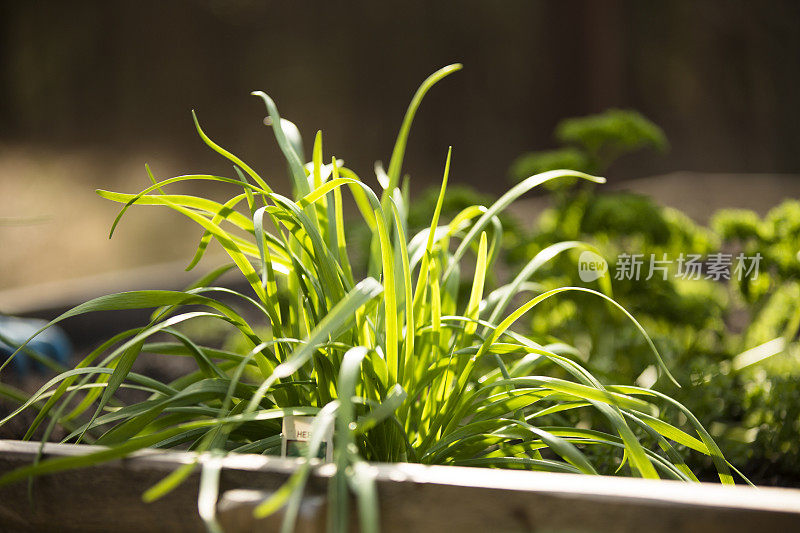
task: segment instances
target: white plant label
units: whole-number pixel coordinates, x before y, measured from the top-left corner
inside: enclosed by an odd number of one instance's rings
[[[311,439],[314,417],[310,416],[290,416],[283,417],[282,430],[281,453],[281,457],[305,457],[308,445]],[[331,426],[324,436],[320,447],[317,454],[317,458],[330,462],[332,461],[333,441],[333,429]]]

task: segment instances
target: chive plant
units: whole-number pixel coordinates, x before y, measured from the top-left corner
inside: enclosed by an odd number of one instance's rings
[[[56,376],[1,421],[1,425],[30,407],[39,411],[24,438],[30,440],[38,429],[47,441],[57,423],[71,429],[64,442],[88,442],[106,446],[87,455],[41,460],[0,477],[0,485],[122,457],[140,449],[180,447],[198,452],[196,462],[181,467],[144,493],[144,500],[159,498],[200,468],[199,513],[211,531],[220,529],[215,518],[220,455],[231,452],[275,454],[281,447],[281,418],[292,415],[315,415],[308,453],[286,485],[257,508],[256,515],[265,516],[285,506],[285,530],[292,529],[305,483],[324,434],[333,428],[336,473],[330,483],[329,527],[337,532],[348,530],[348,499],[355,494],[360,525],[365,532],[379,529],[377,497],[370,461],[497,467],[589,474],[616,474],[698,481],[680,455],[689,449],[713,457],[722,483],[733,483],[731,468],[713,439],[692,414],[662,392],[623,384],[603,385],[581,366],[575,350],[561,343],[537,341],[521,331],[518,322],[545,300],[578,291],[606,300],[609,312],[624,313],[640,331],[666,379],[672,378],[649,337],[634,318],[611,299],[609,277],[600,278],[598,289],[566,287],[526,296],[538,269],[558,254],[589,247],[579,242],[561,242],[542,250],[509,282],[490,287],[503,233],[498,214],[518,197],[551,180],[567,176],[602,184],[602,178],[567,170],[545,172],[523,180],[488,207],[473,205],[446,222],[439,217],[447,189],[451,153],[446,154],[441,190],[428,228],[411,236],[407,223],[409,188],[401,179],[401,166],[412,121],[424,95],[438,81],[461,68],[453,64],[432,74],[418,89],[406,113],[387,170],[375,165],[380,188],[374,191],[336,157],[324,158],[321,134],[316,134],[311,161],[304,164],[302,143],[294,125],[280,117],[273,101],[263,92],[252,93],[264,101],[277,142],[287,162],[293,186],[291,198],[277,192],[249,165],[211,140],[194,119],[202,141],[234,165],[235,176],[185,175],[157,181],[148,169],[152,185],[135,195],[98,190],[101,197],[124,205],[111,230],[133,204],[166,207],[185,215],[205,230],[190,268],[199,262],[212,238],[217,240],[231,260],[184,291],[145,290],[114,294],[87,301],[53,320],[51,324],[88,312],[153,307],[149,324],[114,335],[71,369]],[[342,200],[349,193],[371,233],[365,278],[359,280],[349,258]],[[245,338],[249,349],[239,352],[201,345],[180,331],[179,324],[203,318],[221,321]],[[166,384],[130,370],[140,352],[195,359],[196,370]],[[167,192],[169,185],[190,180],[228,183],[237,193],[226,202]],[[594,428],[563,425],[563,413],[590,409],[603,424]],[[251,289],[240,293],[214,284],[221,274],[234,268],[239,270]],[[122,387],[147,391],[148,399],[123,406],[115,396]],[[582,450],[603,449],[617,470],[607,471],[589,460]],[[687,424],[682,430],[658,417],[663,408],[682,410]]]

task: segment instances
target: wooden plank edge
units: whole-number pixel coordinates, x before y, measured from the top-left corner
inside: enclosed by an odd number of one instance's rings
[[[446,523],[458,524],[463,531],[479,531],[493,522],[517,530],[533,530],[532,524],[573,528],[594,523],[594,531],[632,531],[649,516],[670,520],[659,527],[645,526],[649,531],[702,530],[712,524],[717,531],[743,531],[756,525],[800,528],[800,489],[734,487],[705,483],[699,484],[626,478],[443,466],[374,463],[369,466],[379,488],[382,519],[393,524],[386,530],[399,531],[405,529],[434,530]],[[301,460],[246,454],[231,454],[223,459],[223,491],[235,488],[273,490],[292,473]],[[144,450],[100,468],[152,474],[157,479],[181,464],[205,460],[205,456],[187,452],[160,450]],[[0,459],[6,464],[22,465],[30,462],[38,451],[38,442],[0,441]],[[307,493],[311,496],[324,494],[325,480],[335,473],[333,465],[316,463]],[[47,457],[72,456],[100,449],[94,445],[46,444],[44,451]],[[522,516],[505,521],[499,517],[510,513]],[[196,483],[190,483],[185,491],[196,491]],[[24,485],[5,488],[24,492]],[[144,490],[147,486],[130,486],[131,490]],[[497,520],[491,516],[492,510],[498,514]],[[431,511],[432,506],[445,508]]]

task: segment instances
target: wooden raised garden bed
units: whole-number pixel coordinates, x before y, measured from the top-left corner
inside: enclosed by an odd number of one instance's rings
[[[800,490],[740,487],[648,480],[410,464],[375,464],[383,532],[569,531],[574,532],[712,532],[800,531]],[[205,531],[196,511],[197,474],[163,499],[145,505],[140,494],[177,466],[192,460],[196,456],[185,452],[148,450],[101,466],[56,474],[34,480],[32,508],[24,483],[0,488],[0,531],[82,531],[153,532]],[[231,455],[224,459],[218,508],[220,520],[227,533],[279,530],[280,516],[259,520],[252,519],[252,508],[287,479],[297,460],[254,455]],[[325,531],[326,479],[332,474],[332,465],[318,465],[309,481],[297,531]],[[0,474],[33,461],[39,442],[0,441]],[[94,446],[49,444],[44,449],[47,457],[82,454]]]

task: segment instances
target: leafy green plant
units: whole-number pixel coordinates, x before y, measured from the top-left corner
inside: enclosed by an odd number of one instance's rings
[[[649,336],[633,317],[604,292],[580,287],[558,287],[519,302],[537,271],[560,253],[587,245],[566,241],[543,250],[510,281],[491,288],[489,275],[502,248],[500,213],[516,199],[541,184],[566,176],[597,183],[604,179],[575,171],[551,171],[526,178],[489,206],[469,205],[447,222],[440,217],[447,190],[450,155],[448,151],[440,192],[428,228],[411,237],[407,230],[408,187],[400,182],[402,160],[412,121],[425,93],[438,81],[461,67],[455,64],[435,72],[420,86],[406,113],[386,172],[377,171],[381,190],[373,191],[335,156],[324,162],[321,133],[317,133],[310,162],[305,164],[298,129],[280,117],[273,101],[265,93],[255,93],[266,105],[278,145],[288,163],[293,185],[292,198],[277,193],[249,165],[211,140],[196,122],[198,133],[207,145],[234,164],[236,176],[188,175],[157,181],[136,195],[98,190],[100,196],[124,205],[111,230],[133,204],[167,207],[191,219],[205,230],[190,268],[196,265],[214,238],[233,262],[214,270],[185,291],[133,291],[93,299],[54,319],[53,324],[85,312],[154,307],[150,324],[117,334],[86,357],[76,367],[55,377],[0,423],[31,407],[39,411],[25,438],[42,428],[46,440],[56,423],[81,421],[63,441],[102,444],[107,448],[83,456],[44,460],[0,477],[0,486],[38,475],[104,462],[146,447],[181,447],[200,452],[197,462],[178,469],[144,494],[148,501],[166,493],[201,466],[199,512],[212,531],[219,528],[214,516],[219,472],[213,457],[230,452],[277,453],[283,416],[315,415],[308,455],[284,487],[255,510],[261,516],[287,505],[285,528],[291,530],[304,485],[326,429],[334,427],[335,475],[331,482],[330,528],[347,531],[349,492],[356,494],[361,529],[378,530],[375,484],[365,461],[409,461],[427,464],[467,465],[592,474],[627,473],[648,478],[697,479],[675,448],[679,445],[714,458],[722,483],[733,483],[731,468],[711,436],[689,411],[659,391],[625,384],[604,385],[581,365],[574,349],[561,343],[542,342],[521,333],[520,319],[546,301],[573,293],[590,295],[633,324],[663,374],[671,378]],[[367,276],[360,280],[349,259],[342,193],[348,190],[370,232]],[[175,327],[200,318],[223,322],[249,346],[245,351],[222,350],[198,344]],[[142,352],[194,359],[198,369],[166,384],[131,371],[132,364]],[[170,184],[200,180],[226,183],[240,191],[225,202],[165,191]],[[219,274],[236,267],[251,287],[249,294],[213,285]],[[145,399],[125,405],[113,404],[117,391],[125,387],[146,392]],[[594,425],[562,425],[566,413],[595,412]],[[682,412],[687,427],[682,429],[659,418],[664,409]],[[584,451],[592,449],[602,459],[593,464]],[[465,281],[470,289],[464,298],[458,292]],[[600,287],[608,293],[608,278]]]
[[[693,222],[677,210],[661,207],[648,197],[627,193],[597,194],[592,191],[582,191],[572,195],[569,200],[543,212],[532,234],[520,240],[524,243],[508,256],[512,263],[522,263],[556,242],[576,240],[592,243],[608,261],[609,272],[613,275],[618,271],[617,258],[626,253],[640,253],[646,259],[667,257],[674,260],[688,252],[705,255],[718,251],[720,242],[715,234]],[[668,276],[655,275],[648,279],[646,264],[639,280],[620,278],[613,281],[615,298],[634,314],[647,328],[672,368],[686,368],[682,356],[692,357],[718,349],[717,337],[725,331],[724,314],[728,301],[724,286],[709,280],[681,280],[675,276],[674,265]],[[594,370],[607,369],[607,378],[634,380],[648,363],[650,354],[636,343],[636,331],[605,313],[601,303],[583,298],[580,310],[575,306],[564,312],[557,325],[548,315],[534,325],[539,330],[580,345],[591,358]],[[578,274],[577,256],[564,255],[543,272],[542,280],[545,285],[582,284]]]
[[[556,189],[554,206],[541,213],[533,232],[510,237],[520,244],[506,256],[511,264],[523,265],[543,249],[561,241],[580,240],[594,245],[608,261],[611,273],[619,270],[615,259],[624,254],[639,253],[644,259],[668,257],[673,262],[666,280],[657,275],[649,279],[644,267],[639,280],[615,279],[614,297],[642,322],[681,383],[692,385],[670,392],[710,427],[713,436],[720,441],[730,457],[761,483],[797,484],[800,477],[800,459],[793,451],[800,420],[793,403],[800,388],[800,366],[797,362],[797,334],[800,316],[796,303],[800,293],[800,240],[800,202],[788,200],[762,217],[749,210],[723,210],[713,215],[709,228],[696,224],[680,211],[658,205],[652,198],[624,192],[604,194],[590,187]],[[638,342],[636,329],[604,312],[603,303],[587,298],[552,303],[529,324],[533,332],[576,345],[583,355],[586,367],[600,379],[617,382],[649,382],[649,372],[641,373],[651,356]],[[676,276],[675,261],[686,253],[707,257],[718,252],[732,254],[731,282],[702,279],[683,280]],[[540,290],[565,285],[579,284],[577,257],[564,254],[541,272]],[[595,117],[568,120],[575,139],[583,132],[593,137],[595,146],[612,145],[620,138],[611,128],[600,128]],[[761,257],[759,276],[738,276],[734,268],[739,251],[747,257]],[[569,161],[556,156],[559,152],[538,152],[536,171],[550,171]],[[705,473],[714,468],[696,455],[690,458],[692,469]],[[640,127],[642,145],[654,142],[659,137]],[[756,363],[740,363],[757,353]],[[578,151],[588,162],[589,152]]]
[[[652,148],[662,152],[667,151],[668,145],[666,137],[660,128],[637,111],[631,110],[609,109],[602,113],[588,116],[565,119],[558,124],[555,131],[555,138],[564,146],[558,149],[525,153],[517,158],[510,167],[509,174],[513,180],[518,181],[532,174],[560,168],[569,168],[591,173],[604,173],[613,162],[624,155],[646,148]],[[558,184],[571,183],[567,180],[562,180]]]
[[[730,251],[761,258],[759,276],[732,277],[730,284],[734,309],[747,314],[748,326],[731,340],[734,353],[745,351],[733,358],[726,370],[739,380],[741,420],[732,429],[742,436],[743,445],[731,448],[754,475],[766,482],[797,485],[800,479],[800,455],[795,444],[800,427],[800,414],[797,399],[800,394],[800,308],[797,304],[800,298],[800,204],[797,200],[788,200],[769,211],[763,218],[749,210],[721,210],[712,216],[711,225]]]

